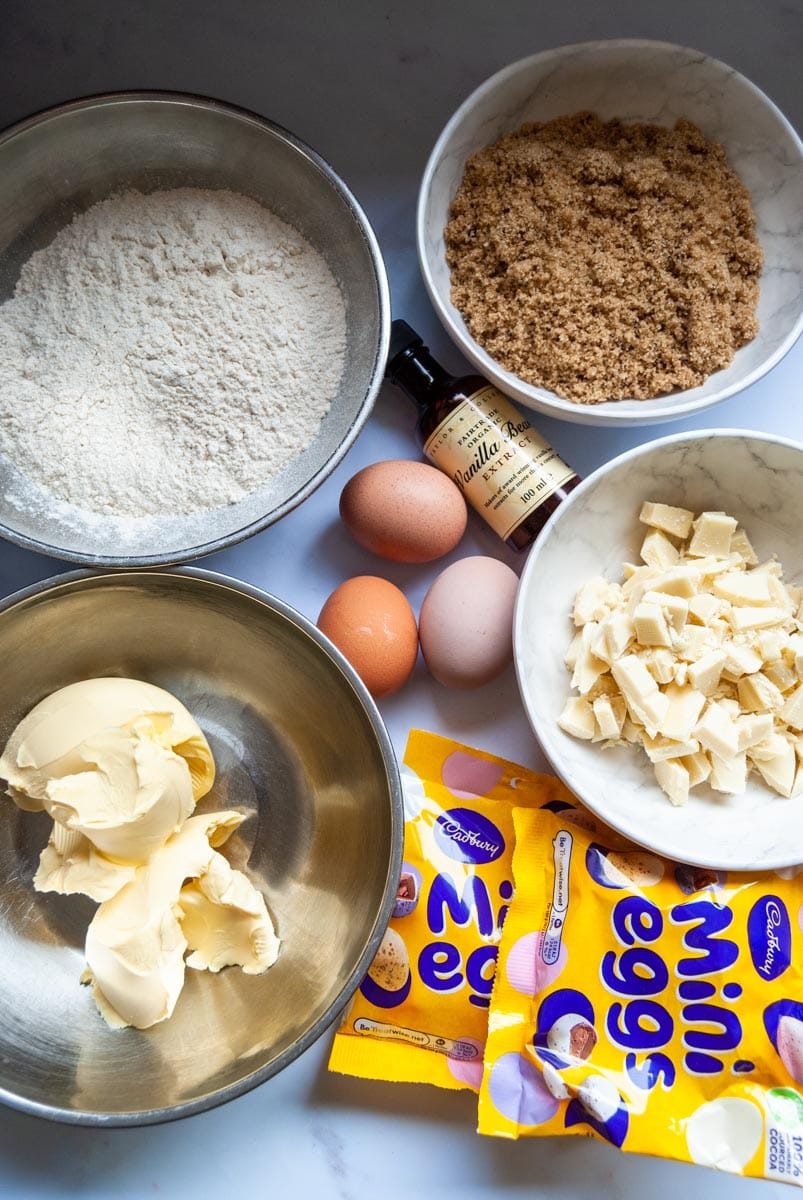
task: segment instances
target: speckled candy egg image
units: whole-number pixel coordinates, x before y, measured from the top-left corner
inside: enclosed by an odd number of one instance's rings
[[[340,515],[346,527],[357,542],[373,553],[398,562],[421,563],[432,561],[451,551],[461,539],[467,523],[467,508],[462,493],[449,477],[436,468],[420,462],[401,460],[391,460],[376,463],[362,469],[346,485],[340,497]]]

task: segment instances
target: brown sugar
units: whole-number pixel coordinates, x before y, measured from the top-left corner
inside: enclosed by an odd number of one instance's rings
[[[600,120],[596,114],[584,112],[539,124],[528,124],[470,157],[444,233],[454,301],[473,336],[502,366],[526,381],[584,405],[623,398],[647,399],[696,386],[730,362],[736,350],[755,336],[761,254],[749,192],[727,163],[723,147],[711,141],[690,121],[679,120],[674,128]]]

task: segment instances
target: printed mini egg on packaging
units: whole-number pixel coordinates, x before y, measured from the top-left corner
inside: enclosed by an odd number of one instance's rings
[[[420,611],[419,626],[421,645],[427,666],[434,678],[446,687],[465,689],[482,686],[500,674],[512,659],[512,625],[518,578],[512,569],[496,559],[484,556],[471,556],[453,563],[438,576],[428,591]]]
[[[340,515],[345,526],[360,545],[379,556],[399,562],[418,563],[433,561],[451,551],[461,539],[467,523],[467,508],[462,493],[449,477],[434,467],[417,461],[390,460],[373,464],[359,471],[344,487],[340,500]]]
[[[374,698],[380,698],[394,693],[407,681],[415,665],[418,647],[418,636],[415,617],[406,597],[395,585],[384,579],[372,576],[358,576],[347,580],[336,588],[324,604],[317,622],[319,628],[345,656],[357,672]]]

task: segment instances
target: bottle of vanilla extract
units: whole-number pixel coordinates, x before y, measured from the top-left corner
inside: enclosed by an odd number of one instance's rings
[[[417,429],[427,458],[455,481],[467,500],[504,541],[515,550],[528,549],[553,512],[580,481],[579,476],[567,466],[504,395],[480,375],[452,376],[434,359],[420,337],[404,320],[393,320],[386,377],[416,403],[419,414]]]

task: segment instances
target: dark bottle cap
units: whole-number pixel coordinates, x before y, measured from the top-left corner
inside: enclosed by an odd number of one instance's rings
[[[407,354],[414,349],[423,345],[423,340],[409,324],[401,319],[394,319],[391,324],[391,334],[389,351],[385,374],[387,378],[392,380],[398,366]]]

